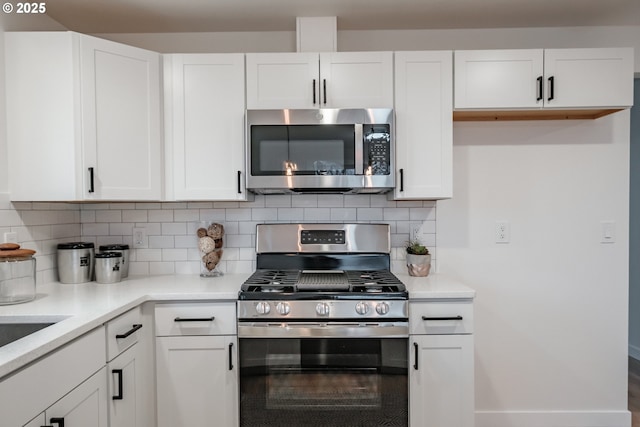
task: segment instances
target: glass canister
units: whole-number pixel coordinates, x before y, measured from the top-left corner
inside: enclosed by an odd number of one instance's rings
[[[31,256],[15,257],[0,258],[0,305],[14,304],[32,301],[36,295],[36,259]]]

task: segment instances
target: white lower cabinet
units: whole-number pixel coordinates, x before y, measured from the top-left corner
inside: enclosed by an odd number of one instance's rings
[[[107,427],[107,399],[106,368],[103,368],[77,387],[63,397],[41,414],[26,424],[25,427]]]
[[[214,425],[222,427],[227,426],[237,426],[238,420],[237,410],[238,406],[236,368],[233,359],[237,346],[235,337],[227,336],[192,336],[188,337],[157,337],[158,399],[158,427],[183,426],[197,426]]]
[[[158,304],[156,308],[156,358],[157,380],[157,427],[187,426],[192,427],[215,425],[217,427],[238,427],[238,394],[237,339],[235,325],[235,303],[192,303]]]
[[[103,368],[87,380],[81,384],[45,411],[47,425],[51,425],[54,427],[107,427],[107,398],[106,368]]]
[[[151,320],[146,318],[139,306],[108,322],[106,326],[108,363],[107,363],[109,426],[114,427],[153,427],[155,423],[152,387],[153,366],[152,361],[152,344],[153,334],[150,326]]]
[[[409,415],[409,427],[473,427],[475,414],[474,391],[474,362],[473,313],[471,301],[457,302],[418,302],[410,304],[410,334]]]
[[[412,364],[410,368],[410,423],[411,427],[423,426],[427,427],[470,427],[474,425],[473,335],[425,335],[411,337]]]

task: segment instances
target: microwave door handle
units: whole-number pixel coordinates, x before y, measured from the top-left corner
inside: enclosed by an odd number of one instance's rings
[[[362,124],[354,124],[355,151],[355,175],[360,176],[364,175],[364,151],[363,128]]]

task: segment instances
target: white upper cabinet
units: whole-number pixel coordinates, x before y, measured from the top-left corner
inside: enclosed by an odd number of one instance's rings
[[[608,48],[606,49],[549,49],[545,50],[544,62],[545,66],[545,106],[553,108],[609,107],[628,107],[633,105],[633,79],[634,69],[633,48]]]
[[[537,108],[542,107],[542,95],[538,94],[538,85],[542,83],[543,75],[543,50],[475,50],[473,51],[455,51],[455,108]]]
[[[165,129],[167,180],[167,200],[246,200],[250,198],[245,189],[244,134],[245,93],[244,54],[178,54],[164,56],[165,82]]]
[[[393,104],[393,54],[389,52],[334,52],[330,53],[259,53],[246,55],[247,67],[247,109],[316,108],[390,108]]]
[[[7,127],[11,199],[15,201],[108,200],[159,200],[161,196],[160,76],[159,57],[157,53],[71,32],[27,32],[23,33],[6,33]]]
[[[395,126],[396,148],[396,185],[393,195],[395,199],[437,199],[452,197],[452,146],[453,142],[452,129],[452,51],[435,51],[433,52],[395,52]]]
[[[633,50],[628,48],[597,48],[599,49],[496,50],[455,51],[455,109],[479,109],[604,108],[627,107],[633,104]]]

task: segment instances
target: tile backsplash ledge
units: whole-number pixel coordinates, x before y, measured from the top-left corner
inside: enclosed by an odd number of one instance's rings
[[[385,195],[258,195],[253,202],[173,202],[151,203],[18,203],[0,202],[0,232],[17,231],[19,244],[38,250],[38,283],[57,280],[56,263],[56,247],[59,242],[79,240],[94,242],[96,246],[119,243],[130,245],[130,275],[183,274],[199,274],[201,261],[197,245],[196,230],[202,221],[223,223],[225,227],[224,254],[219,266],[224,273],[251,273],[255,268],[255,230],[258,223],[322,222],[341,223],[351,222],[372,223],[386,223],[390,225],[392,253],[392,271],[405,272],[403,245],[411,237],[411,230],[420,229],[420,238],[432,252],[434,263],[436,258],[436,201],[389,201]],[[144,228],[148,239],[148,248],[133,248],[133,228]]]

